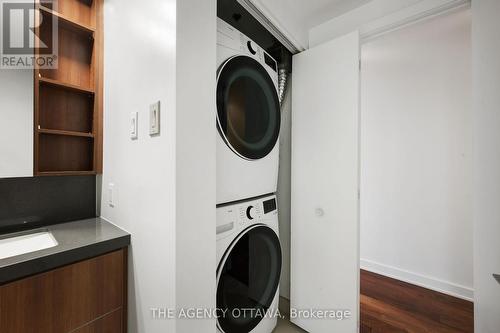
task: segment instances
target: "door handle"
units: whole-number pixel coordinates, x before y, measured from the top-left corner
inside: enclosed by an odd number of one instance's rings
[[[325,215],[324,209],[319,207],[320,208],[316,208],[315,210],[315,214],[316,216],[321,218],[322,217]]]
[[[498,283],[500,284],[500,274],[493,274],[493,276]]]

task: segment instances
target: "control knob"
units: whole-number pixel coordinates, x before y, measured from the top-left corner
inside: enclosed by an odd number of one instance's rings
[[[251,54],[255,55],[257,53],[257,49],[256,45],[252,41],[248,41],[247,44],[248,50],[249,50]]]
[[[254,217],[255,207],[253,206],[248,206],[246,212],[247,217],[249,220],[253,220],[254,219],[253,215]]]

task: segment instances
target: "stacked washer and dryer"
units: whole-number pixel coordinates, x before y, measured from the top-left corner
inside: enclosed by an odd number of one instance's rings
[[[277,189],[279,158],[280,105],[278,97],[278,82],[277,63],[270,55],[246,36],[222,20],[218,18],[217,53],[217,129],[219,133],[217,145],[217,304],[219,311],[217,326],[220,333],[271,333],[276,325],[277,319],[275,315],[278,305],[282,256],[279,238],[277,203],[275,193]]]

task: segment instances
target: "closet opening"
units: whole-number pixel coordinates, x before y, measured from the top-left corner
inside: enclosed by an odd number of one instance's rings
[[[473,150],[472,119],[471,9],[461,9],[427,19],[363,41],[361,48],[360,193],[360,288],[361,332],[409,332],[408,327],[414,327],[414,332],[473,332],[473,261],[472,178]]]

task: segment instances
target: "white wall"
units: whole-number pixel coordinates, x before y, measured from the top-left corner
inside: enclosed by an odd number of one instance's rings
[[[129,333],[199,332],[215,331],[215,320],[182,320],[154,319],[151,308],[169,309],[190,307],[213,308],[215,304],[215,112],[214,90],[216,21],[215,1],[197,0],[169,1],[159,0],[140,3],[130,0],[105,0],[105,101],[104,172],[102,178],[101,216],[132,233],[132,244],[129,253]],[[151,137],[148,130],[149,104],[161,101],[161,135]],[[131,112],[139,112],[139,138],[131,141],[129,133]],[[115,207],[108,205],[108,183],[114,183]]]
[[[33,70],[28,70],[0,69],[0,118],[1,122],[0,139],[0,178],[11,177],[28,177],[33,175],[33,114],[34,110],[33,89]]]
[[[470,10],[463,11],[422,22],[391,33],[362,46],[361,192],[361,267],[468,299],[473,298],[472,239],[472,147]]]
[[[475,311],[475,331],[479,333],[497,333],[500,329],[500,286],[492,277],[493,272],[500,275],[500,126],[500,39],[498,35],[500,30],[500,21],[498,17],[500,10],[500,0],[473,0],[473,50],[474,96],[475,150],[475,168],[474,191],[475,206],[474,255]]]
[[[280,283],[280,295],[288,299],[290,298],[290,241],[291,217],[290,215],[291,195],[291,112],[292,78],[291,80],[291,73],[288,78],[287,89],[281,108],[281,123],[279,145],[280,143],[279,173],[277,193],[280,235],[280,241],[282,249],[282,269]]]
[[[132,233],[132,245],[129,252],[129,333],[146,333],[175,332],[175,320],[153,320],[150,309],[156,307],[175,308],[175,275],[176,189],[175,184],[176,153],[175,148],[176,122],[176,0],[156,0],[139,3],[133,0],[106,0],[104,10],[105,42],[104,139],[104,170],[102,178],[102,193],[101,216]],[[149,106],[157,100],[161,100],[161,136],[150,137],[148,128]],[[139,112],[139,140],[130,140],[130,112]],[[115,208],[108,205],[108,183],[115,183]]]
[[[215,309],[216,305],[216,208],[216,153],[215,143],[217,133],[215,120],[216,62],[216,0],[179,0],[177,4],[177,75],[176,155],[176,297],[177,308]],[[177,324],[176,333],[215,332],[216,324],[214,318],[204,320],[180,320]]]

